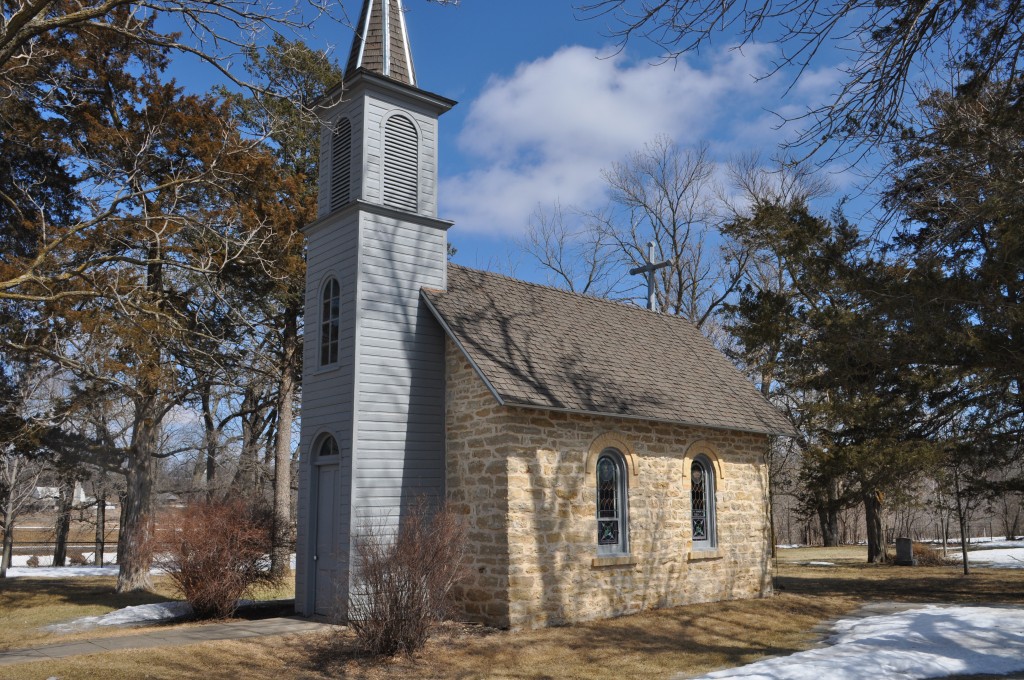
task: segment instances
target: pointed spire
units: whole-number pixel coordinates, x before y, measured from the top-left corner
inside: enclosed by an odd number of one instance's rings
[[[404,11],[401,0],[364,0],[363,7],[345,74],[351,73],[360,68],[386,76],[400,82],[415,86],[416,80],[406,27]]]

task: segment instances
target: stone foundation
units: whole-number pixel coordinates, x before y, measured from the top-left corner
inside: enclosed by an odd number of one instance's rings
[[[501,627],[527,628],[615,616],[657,607],[767,595],[771,588],[767,501],[766,436],[629,419],[572,414],[500,406],[454,343],[448,341],[446,352],[447,496],[453,507],[466,518],[468,531],[467,562],[469,576],[457,594],[466,618]],[[627,458],[629,555],[602,557],[596,556],[596,457],[609,446],[618,449]],[[714,463],[717,545],[712,551],[693,551],[690,539],[689,461],[702,453]]]

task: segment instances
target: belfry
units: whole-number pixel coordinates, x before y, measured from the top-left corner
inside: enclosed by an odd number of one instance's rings
[[[437,219],[437,119],[455,103],[417,88],[401,0],[365,0],[343,83],[324,98],[318,220],[305,230],[308,256],[302,426],[303,461],[300,470],[297,607],[305,613],[345,610],[350,582],[347,577],[352,538],[359,527],[397,524],[412,498],[444,497],[444,335],[420,301],[420,287],[445,288],[448,223]]]

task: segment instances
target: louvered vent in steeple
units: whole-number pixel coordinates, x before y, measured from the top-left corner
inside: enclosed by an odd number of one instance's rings
[[[351,122],[346,118],[342,118],[337,124],[336,128],[332,135],[331,159],[330,208],[332,212],[339,209],[350,202],[352,132]]]
[[[414,124],[405,115],[396,115],[389,118],[385,126],[384,173],[384,204],[412,212],[418,211],[418,135]]]

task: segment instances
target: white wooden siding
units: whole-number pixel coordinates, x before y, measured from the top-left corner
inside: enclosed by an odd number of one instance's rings
[[[359,307],[360,311],[359,398],[357,404],[357,433],[355,449],[353,523],[394,524],[401,515],[402,506],[421,494],[436,496],[443,494],[444,460],[444,354],[443,332],[420,301],[420,287],[443,287],[447,239],[443,230],[375,215],[365,215],[363,220]]]
[[[437,196],[436,192],[437,176],[437,120],[434,114],[425,109],[421,109],[391,95],[374,93],[366,98],[365,119],[363,130],[363,142],[365,146],[364,163],[363,197],[367,202],[384,204],[381,184],[384,152],[384,126],[389,116],[399,112],[413,122],[419,134],[418,165],[419,169],[418,200],[418,214],[430,217],[437,217]]]
[[[331,207],[331,181],[334,169],[332,161],[333,142],[333,133],[338,122],[343,118],[347,119],[352,126],[349,172],[350,197],[354,199],[362,196],[361,187],[364,174],[363,165],[355,160],[361,158],[363,154],[364,104],[358,100],[345,100],[325,114],[326,125],[321,127],[320,150],[320,171],[318,181],[318,218],[324,218],[337,208]]]
[[[416,127],[408,117],[402,114],[389,116],[385,124],[383,186],[384,204],[412,212],[418,212],[419,182],[419,136]]]
[[[312,548],[310,530],[316,508],[312,506],[311,493],[313,489],[312,448],[318,435],[325,433],[334,436],[341,452],[338,495],[340,507],[338,546],[347,546],[350,538],[352,473],[351,468],[355,366],[357,281],[359,232],[359,215],[352,213],[346,217],[328,221],[309,235],[307,245],[307,281],[305,295],[305,328],[318,329],[321,310],[319,294],[324,281],[332,276],[338,280],[341,290],[341,318],[338,365],[320,368],[318,360],[318,332],[306,332],[303,343],[304,363],[299,476],[296,582],[296,605],[300,612],[312,613],[312,571],[315,567],[310,558]],[[321,175],[330,173],[326,167]]]
[[[330,208],[332,212],[348,204],[351,199],[351,178],[353,129],[351,123],[347,117],[341,117],[336,124],[336,129],[332,132],[330,181]]]
[[[338,366],[319,368],[316,332],[305,336],[298,532],[297,608],[311,612],[311,544],[313,467],[310,448],[318,433],[330,433],[337,439],[341,453],[339,497],[343,500],[338,537],[343,560],[350,556],[353,531],[362,523],[397,526],[403,506],[422,494],[444,497],[444,347],[442,331],[420,300],[420,287],[444,288],[448,242],[443,228],[420,225],[418,217],[437,217],[437,110],[417,99],[376,86],[370,81],[346,93],[346,99],[327,111],[321,137],[318,213],[322,222],[309,233],[305,325],[308,330],[319,327],[319,291],[326,276],[336,276],[341,287],[340,353]],[[331,178],[335,176],[331,141],[336,122],[345,116],[351,123],[350,199],[383,206],[384,127],[389,116],[399,113],[409,119],[417,132],[415,202],[407,220],[383,217],[370,210],[347,210],[331,200]]]

